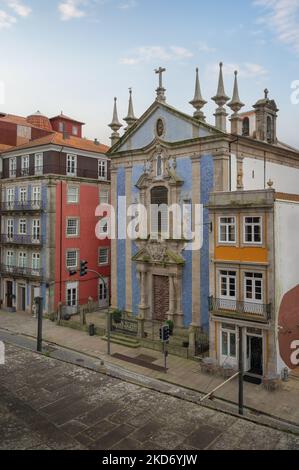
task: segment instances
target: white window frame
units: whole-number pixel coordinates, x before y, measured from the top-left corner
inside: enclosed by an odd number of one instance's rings
[[[77,176],[77,155],[73,154],[67,154],[66,161],[66,172],[67,176]]]
[[[237,330],[235,326],[236,325],[227,325],[221,324],[221,342],[220,349],[222,358],[228,358],[226,359],[236,360],[238,356],[238,345]],[[227,354],[223,354],[223,345],[224,347],[223,336],[225,333],[227,336]],[[235,353],[233,356],[231,353],[231,336],[234,336],[235,349]]]
[[[262,304],[264,303],[264,278],[263,273],[246,271],[244,274],[244,298],[245,302],[249,302],[253,303]],[[252,298],[248,297],[247,294],[247,280],[252,281]],[[261,299],[256,299],[257,282],[261,282]]]
[[[66,303],[67,307],[76,307],[78,306],[79,296],[79,287],[78,282],[74,282],[70,283],[67,283],[66,286]],[[69,299],[69,291],[71,291],[71,296]],[[75,296],[73,295],[74,293],[75,290]],[[70,299],[70,303],[69,301]]]
[[[99,159],[98,162],[98,179],[101,180],[107,180],[107,170],[108,166],[107,164],[107,160]]]
[[[79,225],[79,218],[73,217],[68,217],[66,221],[66,234],[67,238],[79,237],[80,230]],[[69,230],[70,228],[69,223],[72,221],[76,221],[76,226],[72,226],[76,228],[76,232],[74,233],[70,233]]]
[[[108,221],[106,217],[102,219],[101,218],[99,225],[99,234],[102,235],[106,235],[108,238],[109,230]]]
[[[76,249],[68,249],[66,252],[66,269],[69,270],[73,270],[78,268],[78,261],[79,257],[78,254],[78,250]],[[69,255],[71,254],[75,254],[75,261],[74,259],[75,264],[73,264],[69,265]]]
[[[101,266],[105,266],[109,265],[109,248],[107,247],[99,247],[98,252],[98,265]],[[104,251],[105,249],[106,255],[105,262],[101,262],[101,251]]]
[[[263,243],[263,217],[261,216],[253,216],[249,215],[243,217],[243,241],[244,245],[262,245]],[[260,228],[260,236],[261,240],[259,241],[246,241],[246,227],[248,226],[252,226],[252,233],[254,238],[254,226],[259,226]],[[258,224],[254,222],[250,223],[246,223],[246,219],[250,219],[258,218],[260,219],[260,223]]]
[[[24,155],[22,156],[21,157],[21,175],[24,176],[28,176],[29,174],[30,163],[30,159],[29,155]]]
[[[40,253],[32,253],[32,270],[35,271],[39,271],[41,266],[41,260]]]
[[[18,267],[23,268],[27,268],[27,253],[23,251],[20,251],[18,255]]]
[[[16,157],[10,157],[9,160],[9,178],[15,178],[16,176],[17,165],[17,161]]]
[[[74,136],[78,136],[79,132],[79,130],[78,126],[74,125],[72,127],[72,133]]]
[[[34,163],[35,163],[34,167],[34,171],[35,175],[42,175],[43,173],[43,153],[36,153],[34,157]]]
[[[32,203],[38,205],[41,203],[41,186],[33,186],[32,189]]]
[[[58,124],[58,129],[60,133],[63,133],[64,131],[64,123],[63,121],[59,121]]]
[[[13,187],[11,188],[7,188],[6,197],[6,201],[8,205],[14,205],[15,199],[15,188]]]
[[[35,242],[40,242],[41,236],[41,223],[40,219],[33,219],[32,222],[32,241]]]
[[[6,233],[8,240],[12,240],[14,237],[14,219],[7,219],[6,226]]]
[[[236,244],[237,226],[236,221],[236,217],[234,216],[219,216],[218,221],[218,243],[221,244]],[[229,238],[230,232],[229,227],[233,227],[234,229],[234,240],[229,240]],[[227,239],[223,240],[221,238],[221,228],[225,226],[225,238]],[[224,222],[222,221],[226,219],[233,219],[233,223],[228,222]]]
[[[25,204],[28,202],[27,195],[28,197],[28,191],[27,187],[20,187],[19,190],[19,202]]]
[[[27,220],[23,218],[21,219],[19,219],[18,230],[19,235],[27,235]],[[23,232],[21,231],[21,227],[22,227],[26,230]]]
[[[15,256],[15,255],[14,251],[10,250],[9,249],[6,253],[6,264],[9,268],[10,267],[14,266]]]
[[[68,185],[67,188],[67,204],[78,204],[79,202],[79,195],[80,193],[79,186],[72,185]],[[71,190],[75,190],[76,194],[76,198],[75,200],[71,200],[70,196],[70,192]]]

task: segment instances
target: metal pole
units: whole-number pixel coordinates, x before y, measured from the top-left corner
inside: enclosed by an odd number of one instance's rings
[[[239,414],[242,415],[244,414],[244,399],[243,380],[244,373],[243,352],[243,328],[239,326]]]
[[[38,352],[42,352],[42,323],[43,319],[42,302],[42,297],[37,297],[36,299],[37,309],[38,307],[37,317],[38,321],[37,332],[37,350]]]
[[[111,353],[111,345],[110,347],[111,339],[111,323],[110,310],[108,307],[107,318],[107,353],[110,357]]]

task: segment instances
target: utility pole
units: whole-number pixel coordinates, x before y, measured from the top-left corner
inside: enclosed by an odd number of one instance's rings
[[[43,301],[42,297],[37,297],[34,299],[37,307],[37,318],[38,322],[37,327],[37,350],[38,352],[42,352],[42,330],[43,312],[43,308],[42,301]]]
[[[243,348],[243,327],[239,327],[239,414],[243,416],[244,412],[244,393],[243,388],[244,368],[244,364],[243,359],[244,361]]]

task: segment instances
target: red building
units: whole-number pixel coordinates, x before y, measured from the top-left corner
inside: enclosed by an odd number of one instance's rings
[[[97,220],[95,213],[96,208],[100,202],[108,202],[110,193],[110,163],[106,155],[108,147],[82,137],[82,123],[62,114],[50,119],[38,112],[27,118],[9,115],[0,114],[1,190],[1,259],[0,268],[1,280],[0,295],[3,309],[32,312],[33,300],[36,295],[42,295],[44,302],[44,312],[54,312],[60,302],[65,305],[69,313],[74,313],[80,304],[86,304],[90,297],[104,307],[109,301],[107,288],[110,283],[110,241],[101,241],[96,238],[95,231]],[[79,276],[80,260],[86,260],[90,269],[101,274],[89,273],[83,277]],[[75,270],[79,273],[71,275]]]

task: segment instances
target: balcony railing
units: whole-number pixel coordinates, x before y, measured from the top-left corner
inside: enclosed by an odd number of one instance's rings
[[[256,303],[252,302],[245,301],[241,301],[226,299],[214,298],[212,295],[209,299],[209,311],[216,315],[234,318],[238,318],[242,317],[245,319],[251,319],[255,321],[269,321],[271,318],[271,304]]]
[[[37,269],[26,267],[12,266],[1,263],[0,266],[0,270],[1,274],[2,274],[14,277],[14,276],[19,277],[24,277],[41,278],[42,276],[42,269]]]
[[[65,164],[61,165],[46,164],[42,166],[38,166],[27,168],[6,171],[2,172],[2,179],[11,178],[9,179],[15,178],[31,176],[39,176],[51,174],[66,175],[76,177],[82,177],[100,180],[109,180],[109,169],[103,177],[99,175],[98,169],[88,169],[78,166],[74,172],[68,172]]]
[[[45,205],[44,201],[41,201],[32,200],[28,201],[5,201],[0,203],[0,208],[1,212],[10,212],[14,211],[18,212],[39,211],[41,211],[45,209]]]
[[[1,234],[0,237],[0,242],[3,244],[29,245],[38,246],[42,246],[43,242],[43,238],[41,236],[37,238],[30,235],[21,235],[15,234],[11,235],[5,234]]]

